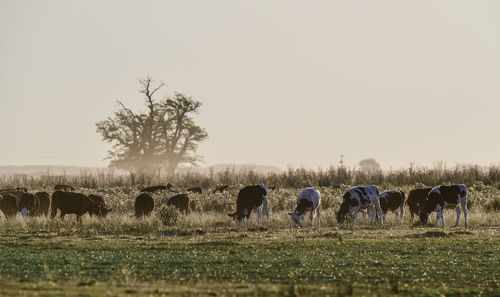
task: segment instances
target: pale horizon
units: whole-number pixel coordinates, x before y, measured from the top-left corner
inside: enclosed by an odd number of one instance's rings
[[[500,3],[493,1],[440,1],[434,2],[366,1],[322,1],[311,3],[296,1],[262,1],[244,2],[222,1],[150,1],[146,2],[120,1],[0,1],[0,136],[0,166],[31,165],[70,165],[88,167],[106,167],[104,159],[110,146],[102,142],[94,124],[108,117],[117,109],[117,100],[136,110],[144,110],[138,79],[150,76],[167,84],[167,93],[181,92],[203,103],[196,122],[207,130],[209,137],[196,152],[204,158],[203,168],[218,164],[243,164],[316,169],[339,165],[340,155],[344,154],[344,165],[354,168],[361,159],[375,158],[383,169],[431,166],[436,162],[444,162],[449,168],[459,164],[500,165],[500,140],[495,131],[500,125],[500,40],[498,36]]]

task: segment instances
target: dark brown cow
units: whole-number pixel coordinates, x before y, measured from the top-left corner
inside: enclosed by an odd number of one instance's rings
[[[155,206],[155,201],[153,197],[148,193],[143,193],[136,197],[135,204],[135,216],[138,218],[145,216],[149,216],[153,210]]]
[[[95,202],[85,195],[80,193],[60,191],[55,191],[52,195],[52,203],[51,207],[52,211],[51,216],[53,218],[56,216],[58,208],[60,211],[60,216],[62,220],[66,214],[77,214],[77,221],[81,221],[81,216],[88,212],[93,215],[100,215],[102,206],[101,203]]]
[[[39,206],[37,211],[36,214],[39,215],[43,215],[48,216],[49,214],[51,199],[49,193],[45,192],[38,192],[34,194],[38,197],[39,202]]]
[[[189,214],[190,210],[190,202],[189,198],[187,194],[179,194],[174,196],[167,201],[167,205],[172,205],[176,207],[178,209],[186,214]]]
[[[421,210],[423,210],[424,205],[427,200],[427,194],[433,189],[431,188],[425,188],[421,189],[415,189],[410,192],[406,203],[408,204],[410,212],[410,220],[413,225],[415,215],[418,216]]]
[[[172,183],[168,183],[168,184],[164,186],[162,185],[152,186],[145,188],[141,189],[140,192],[145,192],[154,193],[154,192],[167,190],[168,191],[173,191],[175,187],[174,186]]]
[[[237,209],[236,213],[228,214],[231,217],[236,221],[242,222],[246,216],[247,220],[247,226],[250,223],[249,218],[253,210],[257,210],[258,220],[259,225],[262,214],[262,208],[264,208],[266,216],[269,221],[269,205],[267,195],[267,189],[264,184],[258,184],[260,185],[247,186],[240,190],[238,194],[236,203]]]
[[[29,215],[34,215],[37,213],[39,206],[39,200],[37,196],[31,193],[19,192],[15,192],[18,193],[22,193],[20,196],[19,205],[19,209],[22,213],[25,218]],[[27,209],[27,213],[23,210],[23,209]]]
[[[113,209],[109,208],[108,207],[107,209],[106,204],[102,196],[91,194],[87,196],[92,200],[97,203],[101,203],[101,211],[100,215],[104,217],[106,217],[108,213],[109,212]],[[92,216],[94,214],[92,213],[88,213]]]
[[[3,196],[4,195],[9,194],[15,197],[17,201],[18,206],[17,210],[21,212],[23,216],[23,217],[27,217],[29,215],[35,215],[37,211],[39,204],[39,202],[38,197],[33,194],[17,190],[4,190],[1,192]]]
[[[0,194],[0,209],[4,215],[8,218],[15,216],[19,210],[19,199],[15,196],[8,192],[6,192]]]
[[[59,185],[55,185],[54,188],[55,191],[75,191],[74,187],[67,185],[61,184],[57,184]]]
[[[193,187],[189,188],[185,191],[189,192],[202,194],[202,192],[203,192],[201,187]]]
[[[218,192],[222,193],[226,191],[228,191],[229,187],[230,186],[225,185],[221,185],[223,186],[216,187],[213,192],[213,194],[217,193]]]

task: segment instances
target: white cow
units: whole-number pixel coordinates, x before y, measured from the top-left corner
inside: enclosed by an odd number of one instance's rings
[[[314,187],[310,187],[303,190],[299,195],[297,201],[297,206],[294,212],[289,213],[292,223],[292,228],[297,224],[303,225],[304,216],[307,211],[311,212],[310,213],[311,227],[315,226],[314,225],[314,212],[316,211],[317,222],[317,226],[320,227],[320,207],[321,197],[320,193],[318,189]]]
[[[379,192],[377,186],[372,185],[370,186],[364,186],[354,187],[350,189],[344,194],[341,206],[339,211],[337,214],[337,219],[338,223],[343,223],[345,220],[347,215],[353,215],[353,224],[355,223],[360,209],[367,209],[369,216],[373,224],[375,217],[375,212],[370,210],[369,208],[374,206],[378,215],[380,220],[380,224],[382,225],[382,212],[379,199]]]
[[[461,184],[455,184],[457,185],[443,186],[445,185],[434,187],[427,195],[427,199],[424,203],[423,208],[419,213],[420,219],[423,224],[427,224],[430,214],[435,211],[437,212],[437,219],[434,227],[439,227],[439,219],[441,218],[443,228],[445,227],[443,211],[445,209],[456,209],[457,218],[455,226],[458,226],[461,211],[459,205],[461,205],[464,213],[466,227],[468,225],[467,218],[467,189],[465,185]]]

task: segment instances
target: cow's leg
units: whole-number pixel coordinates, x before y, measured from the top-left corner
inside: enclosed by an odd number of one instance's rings
[[[437,216],[435,226],[437,228],[439,227],[439,223],[440,215],[442,215],[442,211],[438,210],[437,212]]]
[[[353,218],[353,226],[356,222],[356,220],[358,215],[359,209],[355,209],[354,211]]]
[[[457,206],[456,209],[457,216],[456,221],[455,227],[457,227],[459,223],[459,221],[461,210],[459,206]]]
[[[82,222],[81,215],[77,214],[76,222],[77,221],[78,222]]]
[[[394,221],[397,222],[398,220],[399,215],[399,211],[397,209],[394,213],[395,217]]]
[[[377,213],[380,219],[380,223],[381,225],[383,224],[382,219],[382,212],[379,199],[377,196],[374,202]]]
[[[412,225],[414,222],[414,213],[412,212],[410,212],[410,221]]]
[[[320,227],[320,207],[318,206],[317,210],[316,208],[317,222],[317,227]]]
[[[310,212],[310,218],[311,224],[311,228],[314,227],[314,209],[311,209]]]
[[[373,223],[375,215],[375,211],[371,205],[366,209],[366,212],[371,223]],[[360,212],[363,214],[364,214],[364,212]],[[364,219],[364,216],[363,217]]]
[[[468,226],[467,215],[467,207],[466,200],[462,201],[462,207],[464,214],[465,224],[466,228]]]
[[[259,208],[257,210],[258,221],[258,225],[260,225],[260,223],[262,215],[262,210],[263,209]]]
[[[404,207],[404,203],[402,203],[400,207],[400,219],[402,220],[403,219]]]
[[[442,228],[444,229],[445,228],[444,215],[444,210],[441,210],[441,214]]]
[[[60,215],[60,219],[63,220],[64,220],[65,213],[61,211]]]

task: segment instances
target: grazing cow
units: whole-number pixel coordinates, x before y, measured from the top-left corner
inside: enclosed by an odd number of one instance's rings
[[[222,193],[228,191],[229,187],[230,186],[225,185],[221,185],[223,186],[216,187],[213,192],[213,194],[218,193],[216,192]]]
[[[167,201],[167,205],[172,205],[176,207],[178,209],[186,214],[189,214],[190,210],[190,200],[187,194],[179,194],[174,196]]]
[[[155,201],[153,197],[148,193],[143,193],[136,197],[135,204],[135,214],[136,218],[139,218],[143,216],[149,216],[153,210],[155,206]]]
[[[72,186],[61,184],[59,184],[54,186],[54,191],[75,191],[75,190]]]
[[[39,203],[38,197],[33,194],[27,192],[21,191],[17,189],[3,189],[0,193],[4,195],[9,194],[13,196],[17,199],[18,209],[25,218],[29,215],[34,215],[38,209]]]
[[[36,214],[39,204],[39,202],[38,197],[33,194],[25,192],[17,191],[13,191],[9,193],[16,197],[18,201],[18,210],[20,211],[24,218],[29,217],[27,216],[32,215]]]
[[[437,217],[435,227],[439,227],[439,219],[441,218],[443,228],[445,227],[443,210],[447,208],[456,210],[457,217],[455,227],[459,225],[460,209],[459,205],[461,204],[465,219],[466,228],[468,224],[467,219],[467,189],[465,185],[461,184],[454,184],[456,185],[444,186],[445,185],[434,187],[427,195],[427,199],[419,215],[422,223],[427,224],[430,214],[435,211],[437,212]]]
[[[164,186],[162,185],[152,186],[141,189],[140,192],[146,192],[153,193],[159,191],[163,191],[167,190],[169,191],[173,191],[174,187],[175,186],[171,183],[168,183],[168,184]]]
[[[0,209],[3,214],[8,218],[15,216],[19,210],[19,198],[15,196],[8,192],[2,192],[0,195]]]
[[[103,217],[106,217],[108,213],[109,212],[113,209],[109,208],[107,208],[104,200],[102,196],[94,195],[95,194],[91,194],[87,196],[92,200],[97,203],[101,203],[101,210],[99,214],[96,214]],[[89,212],[89,215],[93,216],[94,214]]]
[[[382,210],[383,222],[385,225],[386,216],[388,211],[394,212],[396,221],[398,218],[398,208],[400,213],[401,220],[403,217],[403,213],[405,196],[404,192],[399,190],[393,191],[388,191],[380,193],[379,198],[381,210]]]
[[[195,193],[202,194],[202,188],[200,187],[193,187],[189,188],[185,191]]]
[[[314,187],[310,187],[305,189],[299,194],[297,202],[297,206],[294,212],[289,213],[292,223],[292,228],[297,224],[303,224],[304,215],[308,210],[310,213],[311,227],[315,226],[313,222],[314,216],[314,212],[316,211],[317,222],[317,226],[320,227],[320,206],[321,198],[320,193],[318,189]]]
[[[407,201],[408,207],[409,205],[410,214],[410,218],[411,224],[413,224],[415,215],[418,216],[421,210],[427,199],[427,194],[433,189],[431,188],[425,188],[421,189],[415,189],[411,191],[410,192]]]
[[[39,215],[43,215],[48,216],[49,214],[49,212],[51,200],[49,193],[45,192],[39,192],[35,193],[39,201],[39,204],[38,209],[36,214]]]
[[[252,210],[257,210],[258,214],[258,224],[260,224],[260,220],[262,215],[262,207],[264,207],[266,214],[267,219],[269,220],[269,205],[267,195],[267,189],[264,184],[258,184],[260,185],[247,186],[240,190],[238,194],[237,201],[237,209],[236,213],[232,214],[227,214],[231,217],[236,221],[242,222],[245,216],[247,219],[247,226],[250,223],[249,218]]]
[[[95,202],[84,194],[80,193],[61,191],[55,191],[52,195],[52,200],[51,207],[52,211],[51,216],[53,218],[56,216],[58,208],[60,211],[60,218],[63,219],[66,214],[77,214],[77,221],[82,221],[81,216],[88,212],[92,215],[100,215],[102,207],[101,203]]]
[[[373,185],[371,186],[364,186],[354,187],[347,190],[343,197],[339,212],[337,212],[337,222],[342,223],[344,222],[348,214],[353,216],[353,224],[355,224],[358,215],[359,209],[367,209],[372,223],[374,222],[375,216],[374,212],[370,210],[370,206],[374,206],[380,220],[380,224],[382,224],[382,211],[380,206],[379,195],[378,187]]]

